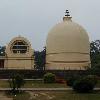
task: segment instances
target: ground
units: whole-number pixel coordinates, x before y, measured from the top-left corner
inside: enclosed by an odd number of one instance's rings
[[[43,91],[39,92],[26,91],[25,93],[24,91],[24,93],[13,96],[7,96],[9,97],[11,97],[7,99],[7,97],[6,95],[5,97],[3,93],[3,97],[4,98],[6,98],[6,99],[1,99],[0,97],[0,100],[23,100],[21,99],[28,100],[100,100],[100,92],[95,92],[86,94],[82,94],[76,93],[72,91],[67,91],[55,92],[51,91],[53,92],[41,92]],[[2,94],[1,92],[0,94]]]
[[[65,87],[66,88],[67,87],[66,84],[55,83],[51,84],[44,84],[43,81],[26,81],[24,86],[22,87],[29,88],[64,88]],[[0,80],[0,88],[5,88],[9,87],[9,84],[7,80]]]
[[[28,100],[100,100],[100,91],[95,91],[91,93],[84,94],[74,93],[76,92],[69,90],[70,91],[65,90],[67,91],[39,91],[41,92],[37,91],[27,91],[20,94],[14,95],[9,95],[4,92],[0,92],[0,100],[23,100],[21,99]],[[28,88],[33,88],[31,87],[36,88],[65,88],[67,87],[66,84],[55,83],[51,84],[44,84],[43,82],[39,81],[26,81],[25,86],[23,87]],[[9,86],[8,82],[4,80],[0,80],[0,87],[3,88],[9,87]],[[97,87],[100,87],[100,82],[98,82]]]
[[[0,92],[0,100],[13,100],[13,98],[11,97],[7,97],[5,93],[4,92]]]

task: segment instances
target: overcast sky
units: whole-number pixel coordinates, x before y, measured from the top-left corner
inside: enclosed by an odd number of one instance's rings
[[[93,40],[100,39],[100,0],[0,0],[0,45],[7,45],[12,38],[19,35],[26,37],[31,43],[33,48],[36,50],[41,50],[45,45],[47,35],[50,29],[57,23],[62,21],[62,18],[66,9],[69,9],[70,13],[73,18],[73,20],[83,26],[87,31],[90,37],[90,40]]]

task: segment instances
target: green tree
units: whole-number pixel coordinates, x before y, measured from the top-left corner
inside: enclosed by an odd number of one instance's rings
[[[90,76],[86,76],[79,78],[76,80],[75,81],[73,84],[72,88],[77,92],[82,93],[87,93],[92,91],[97,83],[97,79],[96,76],[88,75]]]
[[[21,89],[21,86],[23,86],[25,82],[22,76],[18,74],[15,76],[15,80],[17,91],[20,87]]]
[[[16,89],[16,85],[15,78],[13,76],[12,78],[8,80],[11,90],[12,93],[15,93]]]
[[[91,63],[91,68],[89,69],[92,74],[100,76],[100,40],[94,40],[96,41],[92,41],[90,44],[90,49]]]
[[[90,49],[91,63],[92,67],[96,67],[96,65],[100,64],[100,40],[94,40],[96,41],[92,41],[90,44]]]
[[[6,47],[4,46],[0,46],[0,56],[5,56],[5,51]]]
[[[9,78],[9,84],[12,92],[15,93],[16,93],[17,90],[18,92],[21,87],[22,86],[23,86],[25,82],[23,78],[20,74],[15,74],[17,75],[13,75],[11,78],[10,80]]]
[[[35,60],[34,58],[35,62],[35,69],[38,70],[44,70],[45,68],[45,62],[46,52],[46,48],[45,48],[41,51],[36,51],[34,52]]]

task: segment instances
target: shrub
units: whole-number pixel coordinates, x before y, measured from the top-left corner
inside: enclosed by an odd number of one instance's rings
[[[69,86],[73,86],[74,81],[75,83],[76,77],[72,76],[70,77],[68,77],[66,81],[66,84]]]
[[[23,78],[24,77],[19,74],[18,73],[15,77],[16,86],[17,90],[19,87],[20,89],[22,85],[23,86],[25,82]]]
[[[83,77],[82,77],[76,80],[73,84],[73,88],[76,92],[85,93],[91,92],[94,88],[97,82],[97,78],[96,80],[95,76],[89,76],[91,75]]]
[[[44,76],[44,83],[54,83],[55,81],[55,74],[50,73],[46,73]]]
[[[19,92],[19,87],[20,89],[22,85],[23,87],[24,83],[25,83],[23,77],[19,74],[15,74],[17,75],[12,75],[12,77],[8,80],[11,90],[11,92],[15,94],[15,93]]]
[[[80,76],[76,74],[73,74],[68,77],[66,77],[66,84],[69,86],[73,86],[73,84],[79,77],[80,79]]]
[[[84,78],[86,78],[95,86],[96,85],[98,81],[96,80],[98,80],[96,75],[89,75]]]

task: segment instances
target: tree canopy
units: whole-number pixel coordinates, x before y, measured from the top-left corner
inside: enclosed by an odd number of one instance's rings
[[[44,70],[45,68],[45,64],[46,52],[46,48],[45,48],[41,51],[35,51],[34,54],[35,60],[34,58],[35,62],[35,69],[38,70]]]
[[[99,64],[100,66],[100,40],[94,40],[96,41],[92,41],[90,44],[90,49],[91,63],[92,67],[98,65]]]
[[[4,46],[0,46],[0,56],[5,56],[5,51],[6,47]]]

